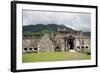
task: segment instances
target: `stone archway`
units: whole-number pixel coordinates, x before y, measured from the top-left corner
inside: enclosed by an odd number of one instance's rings
[[[70,50],[74,49],[75,44],[74,43],[75,37],[74,37],[71,35],[70,34],[67,38],[67,45],[71,46],[70,47],[69,49],[72,49]]]

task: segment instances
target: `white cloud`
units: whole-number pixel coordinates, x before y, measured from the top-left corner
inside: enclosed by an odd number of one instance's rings
[[[64,24],[64,25],[77,30],[90,31],[91,27],[91,14],[81,13],[75,13],[61,12],[53,12],[39,11],[25,11],[24,9],[23,14],[23,25],[27,25],[34,24],[32,25],[39,24],[46,24],[44,25],[51,23],[60,24],[58,25],[63,24]]]

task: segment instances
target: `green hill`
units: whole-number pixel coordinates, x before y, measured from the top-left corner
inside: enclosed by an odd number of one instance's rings
[[[36,32],[41,33],[48,33],[57,32],[57,28],[60,27],[61,29],[62,25],[52,24],[45,25],[41,24],[34,25],[30,24],[32,25],[23,26],[23,32],[25,33],[26,32],[31,33],[35,32],[34,33]],[[74,30],[65,26],[62,26],[67,29],[65,30],[72,31]]]
[[[45,24],[35,24],[37,25],[30,24],[32,25],[23,26],[23,36],[24,36],[28,37],[26,36],[30,37],[28,36],[32,37],[34,33],[36,37],[38,36],[42,36],[46,33],[54,33],[56,36],[58,27],[61,28],[66,28],[66,31],[77,31],[75,30],[74,30],[68,27],[63,25],[53,24],[43,25]],[[83,32],[83,35],[88,36],[92,35],[91,34],[90,32]]]

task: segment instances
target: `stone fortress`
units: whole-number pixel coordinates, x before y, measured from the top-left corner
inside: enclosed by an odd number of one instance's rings
[[[23,44],[23,53],[28,52],[33,52],[37,53],[42,52],[72,52],[70,51],[77,52],[89,52],[90,54],[91,50],[91,36],[84,35],[82,31],[71,31],[65,30],[67,29],[62,27],[57,29],[57,33],[55,37],[52,35],[54,35],[53,33],[49,34],[48,33],[44,35],[41,37],[33,37],[35,36],[31,37],[23,37],[22,46]]]

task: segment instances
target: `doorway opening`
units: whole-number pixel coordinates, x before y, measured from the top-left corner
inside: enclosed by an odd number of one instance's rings
[[[72,49],[70,50],[74,49],[74,42],[75,38],[71,35],[69,36],[68,36],[67,40],[67,44],[71,47],[68,49]]]

